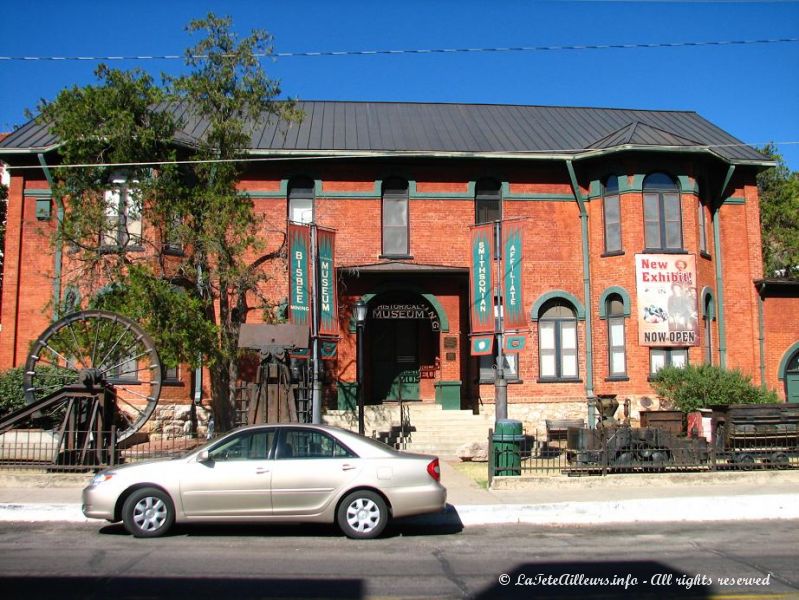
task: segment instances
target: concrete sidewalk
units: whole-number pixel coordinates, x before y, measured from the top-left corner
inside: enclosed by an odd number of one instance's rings
[[[643,522],[680,522],[779,519],[799,519],[799,471],[758,471],[754,472],[611,475],[602,477],[531,477],[495,478],[493,489],[487,490],[456,469],[454,460],[441,460],[442,482],[447,488],[449,508],[447,515],[431,515],[423,519],[458,518],[465,526],[510,523],[530,523],[544,525],[580,525]],[[92,475],[51,474],[0,471],[0,521],[36,522],[41,521],[87,522],[80,510],[80,492]]]

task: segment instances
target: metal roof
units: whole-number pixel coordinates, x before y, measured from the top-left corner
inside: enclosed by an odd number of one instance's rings
[[[269,115],[251,125],[251,152],[262,154],[341,154],[372,155],[378,153],[513,155],[579,159],[614,149],[696,150],[711,152],[730,162],[771,164],[764,156],[694,112],[543,106],[381,102],[305,101],[297,103],[304,114],[302,122],[289,124]],[[44,126],[30,121],[0,143],[0,153],[46,151],[57,146],[59,140]],[[176,137],[178,142],[189,144],[203,138],[209,122],[194,115],[183,104],[160,107],[172,111],[181,119],[182,126]]]

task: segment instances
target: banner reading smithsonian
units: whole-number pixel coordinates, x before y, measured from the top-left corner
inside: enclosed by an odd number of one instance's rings
[[[698,323],[695,255],[649,254],[636,254],[636,274],[639,335],[639,343],[643,346],[698,346]]]

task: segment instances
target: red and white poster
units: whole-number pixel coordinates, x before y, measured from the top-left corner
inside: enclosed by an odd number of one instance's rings
[[[636,254],[636,276],[639,335],[639,345],[646,346],[673,347],[678,346],[695,346],[699,344],[698,333],[699,328],[697,306],[696,264],[694,255],[654,254]]]

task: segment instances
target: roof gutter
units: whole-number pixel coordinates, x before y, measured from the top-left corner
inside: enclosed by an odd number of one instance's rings
[[[53,299],[53,321],[58,320],[60,309],[62,266],[63,261],[62,256],[62,243],[61,239],[64,214],[64,207],[62,199],[56,195],[52,194],[55,184],[50,170],[44,158],[44,154],[40,152],[37,157],[49,185],[52,197],[55,199],[57,205],[56,218],[56,234],[54,258]]]
[[[727,363],[727,351],[726,326],[724,304],[723,275],[722,253],[720,227],[720,209],[725,198],[724,194],[731,180],[737,165],[729,165],[724,181],[719,191],[718,202],[712,214],[712,219],[715,253],[715,261],[714,259],[717,301],[717,312],[719,335],[719,364],[722,369],[726,369]]]
[[[590,428],[594,428],[596,422],[595,405],[595,396],[593,386],[593,348],[592,325],[590,263],[588,217],[585,201],[579,186],[571,159],[565,161],[575,198],[577,202],[580,215],[581,225],[582,259],[584,298],[586,309],[586,382],[585,386],[588,406],[588,423]]]

